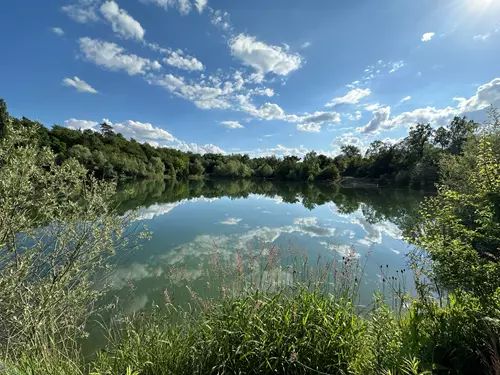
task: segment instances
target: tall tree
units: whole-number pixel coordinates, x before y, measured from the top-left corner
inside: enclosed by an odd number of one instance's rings
[[[112,136],[114,134],[113,129],[113,127],[105,121],[100,125],[101,132],[103,136],[108,137]]]
[[[0,139],[4,138],[6,134],[7,130],[7,124],[9,119],[9,115],[7,111],[7,106],[4,100],[0,98]]]

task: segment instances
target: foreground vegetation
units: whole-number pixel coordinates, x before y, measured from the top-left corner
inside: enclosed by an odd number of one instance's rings
[[[191,289],[191,304],[179,307],[167,288],[152,310],[129,316],[121,312],[119,301],[107,298],[107,278],[113,268],[147,233],[138,231],[132,236],[128,219],[113,211],[115,187],[112,183],[96,180],[73,158],[62,160],[47,147],[39,147],[36,134],[46,131],[38,127],[20,127],[4,116],[1,124],[0,155],[0,371],[9,374],[227,374],[235,373],[328,374],[422,374],[432,372],[450,374],[500,374],[500,268],[498,260],[500,241],[500,123],[496,118],[467,137],[462,146],[462,154],[444,156],[439,163],[442,182],[437,195],[426,200],[408,238],[416,247],[409,264],[414,276],[417,293],[409,296],[402,283],[409,270],[390,270],[381,265],[382,291],[368,307],[359,305],[359,286],[363,281],[365,259],[356,258],[354,250],[340,260],[310,268],[307,259],[299,259],[290,266],[282,269],[275,247],[265,248],[237,256],[234,264],[223,264],[215,247],[211,269],[204,272],[223,275],[218,285],[209,285],[219,293],[217,297],[201,298]],[[80,346],[87,338],[89,322],[95,322],[103,312],[109,312],[113,318],[104,324],[105,348],[92,357],[84,357]]]
[[[448,127],[441,127],[435,131],[429,124],[420,124],[411,129],[408,136],[394,144],[378,140],[373,142],[363,155],[358,147],[351,145],[342,145],[340,154],[334,158],[312,152],[307,153],[302,160],[294,155],[281,158],[275,156],[254,158],[241,154],[224,155],[218,154],[209,154],[201,155],[165,147],[156,148],[147,143],[140,143],[133,139],[127,141],[120,132],[116,134],[111,124],[104,122],[100,125],[100,132],[89,129],[72,129],[55,125],[50,130],[42,126],[38,126],[38,132],[32,135],[41,146],[50,148],[56,155],[59,163],[73,158],[97,177],[106,179],[123,178],[157,178],[182,179],[190,176],[198,178],[208,176],[232,178],[272,178],[277,180],[298,181],[330,181],[345,177],[354,177],[375,180],[380,184],[394,184],[402,186],[431,186],[438,181],[441,168],[441,162],[455,156],[463,155],[465,142],[478,128],[479,124],[464,118],[455,117]],[[26,118],[9,118],[5,102],[0,98],[0,135],[6,131],[1,129],[10,120],[14,129],[31,128],[39,124]]]

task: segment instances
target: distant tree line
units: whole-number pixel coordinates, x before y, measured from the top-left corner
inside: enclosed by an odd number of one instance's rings
[[[51,148],[57,155],[58,160],[62,162],[70,158],[74,158],[96,176],[104,179],[127,178],[159,178],[180,179],[188,177],[202,178],[207,176],[231,178],[257,178],[299,181],[333,181],[343,177],[365,178],[377,181],[381,184],[390,184],[421,186],[431,185],[438,181],[440,160],[446,155],[462,155],[464,142],[478,129],[478,124],[465,118],[455,117],[448,127],[441,127],[435,130],[428,124],[418,124],[409,131],[409,135],[398,143],[392,144],[378,140],[371,143],[364,156],[359,148],[353,145],[341,145],[341,153],[333,158],[310,151],[302,159],[295,156],[286,156],[282,158],[274,156],[251,158],[245,154],[206,154],[202,155],[178,150],[166,147],[154,147],[147,143],[140,143],[133,139],[128,140],[121,134],[115,132],[111,124],[104,122],[100,125],[100,131],[87,130],[76,130],[57,125],[49,129],[43,126],[38,126],[38,141],[41,146]],[[0,137],[4,137],[5,125],[9,117],[5,102],[0,98]],[[24,117],[20,119],[10,118],[14,127],[32,127],[40,124]]]

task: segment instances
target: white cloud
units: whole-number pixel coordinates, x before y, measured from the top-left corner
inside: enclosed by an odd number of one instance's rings
[[[225,31],[231,31],[232,27],[230,21],[230,16],[228,12],[224,12],[220,10],[213,10],[212,8],[208,8],[210,13],[210,19],[212,24],[220,28]]]
[[[404,98],[400,100],[400,104],[401,103],[411,100],[412,98],[411,96],[408,96],[404,97]]]
[[[410,126],[415,125],[419,123],[430,123],[434,125],[446,125],[458,112],[456,108],[448,107],[442,109],[438,109],[434,107],[429,107],[415,109],[410,112],[405,112],[393,118],[388,125],[388,129],[399,126]]]
[[[95,126],[99,124],[96,122],[85,120],[80,120],[73,118],[69,119],[64,122],[66,127],[76,130],[80,129],[85,130],[89,129],[94,130],[95,130]]]
[[[125,70],[130,75],[144,74],[148,71],[161,69],[161,65],[156,61],[152,61],[146,58],[143,58],[133,54],[125,54],[125,49],[113,43],[97,40],[86,37],[79,39],[80,49],[85,59],[94,63],[99,66],[107,68],[111,70]]]
[[[224,109],[228,109],[232,107],[231,99],[230,95],[234,93],[236,89],[230,82],[225,82],[224,85],[220,82],[216,80],[213,82],[202,81],[198,83],[196,82],[189,82],[184,79],[184,77],[178,77],[171,74],[169,74],[159,77],[150,77],[149,82],[166,88],[175,95],[193,102],[199,109],[211,109],[215,108]]]
[[[397,61],[399,62],[394,62],[390,63],[392,68],[391,69],[389,72],[390,73],[394,73],[396,71],[400,69],[404,66],[404,62],[402,61]]]
[[[155,141],[158,142],[174,142],[176,139],[172,134],[158,127],[154,127],[151,123],[143,123],[138,121],[126,120],[125,122],[113,124],[114,132],[123,134],[127,138],[133,138],[141,142]]]
[[[421,41],[424,42],[430,41],[435,35],[435,33],[433,32],[427,32],[422,35]]]
[[[307,41],[303,43],[300,48],[304,49],[309,48],[312,44],[311,42]]]
[[[61,7],[61,10],[67,14],[71,18],[77,22],[82,23],[94,22],[98,20],[98,17],[96,12],[96,8],[98,0],[79,0],[77,3]]]
[[[182,15],[186,15],[190,12],[192,8],[192,4],[190,0],[140,0],[141,2],[146,3],[152,3],[165,9],[166,11],[169,8],[177,8]],[[201,12],[205,6],[207,1],[200,0],[196,0],[195,3],[197,9],[201,14]]]
[[[388,121],[390,116],[391,108],[389,107],[383,107],[373,112],[373,117],[368,124],[363,127],[357,128],[357,132],[368,134],[375,134],[379,132],[382,128],[390,126]]]
[[[269,45],[259,41],[254,37],[243,34],[240,34],[230,40],[230,44],[231,54],[253,68],[260,72],[266,73],[271,72],[280,75],[287,75],[291,72],[300,68],[302,61],[300,54],[288,54],[284,48],[279,46]]]
[[[207,6],[208,0],[195,0],[195,5],[199,13],[201,14],[206,6]]]
[[[375,103],[373,104],[372,104],[364,106],[364,107],[367,111],[371,111],[372,112],[382,107],[379,103]]]
[[[63,85],[73,87],[77,89],[77,91],[82,92],[86,92],[95,94],[99,92],[89,85],[89,84],[75,76],[73,79],[69,78],[64,78],[63,81]]]
[[[349,120],[354,121],[360,120],[362,118],[362,114],[361,111],[357,111],[353,114],[349,113],[344,115],[349,119]]]
[[[290,122],[301,122],[307,125],[312,124],[320,125],[326,123],[338,123],[341,121],[341,117],[339,113],[335,112],[319,112],[319,111],[312,114],[307,114],[302,116],[292,115],[285,116],[285,119]]]
[[[234,129],[243,128],[245,127],[238,122],[236,121],[222,121],[221,124],[222,125],[230,129]]]
[[[458,102],[458,107],[459,111],[463,113],[477,111],[484,109],[491,105],[496,105],[500,104],[500,78],[495,78],[490,82],[483,85],[478,88],[476,94],[469,99],[461,98],[454,98],[454,100]]]
[[[332,143],[332,146],[353,145],[357,147],[362,148],[364,145],[363,141],[352,133],[346,133],[342,135],[337,137],[336,137]]]
[[[186,152],[190,152],[202,154],[210,153],[215,154],[225,154],[225,151],[219,147],[212,144],[199,145],[195,143],[188,143],[181,141],[177,141],[177,144],[171,146],[182,151]]]
[[[202,71],[206,68],[201,62],[194,57],[188,56],[183,56],[173,51],[169,57],[163,59],[164,62],[171,66],[190,71]]]
[[[308,124],[298,124],[297,126],[297,130],[307,132],[320,132],[321,130],[321,125],[312,123]]]
[[[366,89],[354,88],[345,95],[346,96],[334,98],[331,102],[326,104],[325,106],[328,107],[332,107],[339,104],[355,104],[359,103],[360,100],[370,95],[371,94],[371,90],[370,89]]]
[[[100,10],[101,13],[107,21],[111,23],[113,31],[120,35],[122,38],[130,39],[143,40],[145,31],[139,22],[132,17],[124,10],[119,8],[118,4],[111,0],[112,1],[107,1],[101,5]]]
[[[53,27],[52,30],[56,35],[60,36],[64,36],[65,34],[65,33],[62,28],[58,27]]]

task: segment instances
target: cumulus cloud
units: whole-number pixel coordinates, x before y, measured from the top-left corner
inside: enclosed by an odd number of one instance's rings
[[[428,33],[424,33],[421,38],[421,41],[424,42],[430,41],[435,35],[435,33],[433,32],[426,32]]]
[[[236,121],[222,121],[221,124],[222,125],[230,129],[234,129],[243,128],[245,127],[238,122]]]
[[[490,82],[483,85],[478,88],[476,94],[469,99],[461,98],[455,98],[453,99],[459,103],[457,107],[461,113],[478,111],[484,109],[493,104],[500,104],[500,78],[495,78]]]
[[[79,129],[86,130],[88,129],[95,130],[95,126],[99,123],[95,122],[86,120],[80,120],[73,118],[69,119],[64,122],[65,126],[71,129],[77,130]]]
[[[363,127],[357,128],[358,132],[366,134],[375,134],[379,132],[382,128],[390,126],[388,121],[390,116],[391,108],[389,107],[383,107],[373,112],[373,117],[368,124]]]
[[[312,123],[308,124],[298,124],[297,126],[297,130],[307,132],[320,132],[321,130],[321,125]]]
[[[65,33],[62,28],[58,27],[53,27],[52,30],[56,35],[60,36],[64,36],[65,34]]]
[[[143,123],[138,121],[126,120],[125,122],[113,124],[114,132],[123,134],[127,138],[133,138],[139,141],[144,142],[152,141],[157,142],[174,142],[176,139],[172,134],[165,130],[158,127],[154,127],[151,123]]]
[[[312,44],[311,42],[307,41],[305,42],[301,45],[302,50],[303,49],[309,48]]]
[[[80,0],[73,4],[61,7],[61,10],[67,14],[71,18],[75,21],[81,23],[87,23],[97,21],[98,17],[96,11],[98,0]]]
[[[357,147],[361,148],[365,147],[363,141],[352,133],[346,133],[335,138],[332,143],[332,146],[353,145]]]
[[[474,36],[473,39],[476,40],[485,40],[489,38],[492,34],[489,32],[485,34],[479,34]]]
[[[149,59],[140,57],[134,54],[125,54],[125,49],[114,43],[84,37],[79,39],[80,49],[85,59],[105,68],[115,71],[120,70],[124,70],[130,75],[144,74],[149,71],[161,69],[161,65],[156,61],[149,60]]]
[[[372,90],[368,89],[355,88],[350,91],[344,96],[335,98],[330,102],[325,105],[327,107],[332,107],[339,104],[355,104],[359,103],[360,100],[370,95]]]
[[[259,41],[254,37],[243,34],[239,35],[231,39],[229,43],[232,55],[240,60],[245,64],[250,66],[260,72],[266,73],[271,72],[280,75],[287,75],[291,72],[301,67],[302,59],[299,54],[288,54],[285,48],[279,46],[269,45],[263,42]]]
[[[139,22],[132,17],[124,10],[119,8],[118,4],[111,0],[112,1],[107,1],[100,6],[100,11],[103,16],[112,26],[113,31],[115,32],[125,39],[130,39],[143,40],[145,31]]]
[[[187,81],[184,77],[167,74],[167,75],[149,78],[148,82],[164,87],[177,96],[192,101],[199,109],[228,109],[232,107],[231,96],[237,89],[229,82],[222,83],[217,81],[209,82],[205,81],[195,82]]]
[[[219,147],[215,145],[211,144],[199,145],[195,143],[188,143],[178,140],[176,144],[170,147],[178,149],[185,152],[190,152],[202,154],[212,153],[213,154],[225,154],[225,151]]]
[[[404,97],[404,98],[400,100],[400,104],[401,103],[411,100],[412,98],[411,96],[408,96]]]
[[[172,52],[169,57],[163,59],[164,62],[169,65],[177,68],[186,70],[191,71],[202,71],[206,68],[201,62],[194,57],[188,56],[183,56],[176,52]]]
[[[373,117],[367,125],[356,129],[358,132],[366,134],[376,134],[383,130],[387,130],[401,126],[412,126],[421,123],[429,123],[435,126],[447,125],[454,116],[458,116],[477,111],[483,110],[491,105],[500,105],[500,78],[496,78],[491,81],[480,86],[472,97],[468,98],[452,98],[458,104],[454,107],[450,106],[443,108],[428,107],[415,109],[411,111],[404,112],[391,118],[391,107],[385,107],[379,108],[373,111]]]
[[[63,81],[63,85],[68,86],[74,87],[77,91],[82,92],[86,92],[95,94],[99,92],[89,85],[89,84],[75,76],[74,78],[64,78]]]

